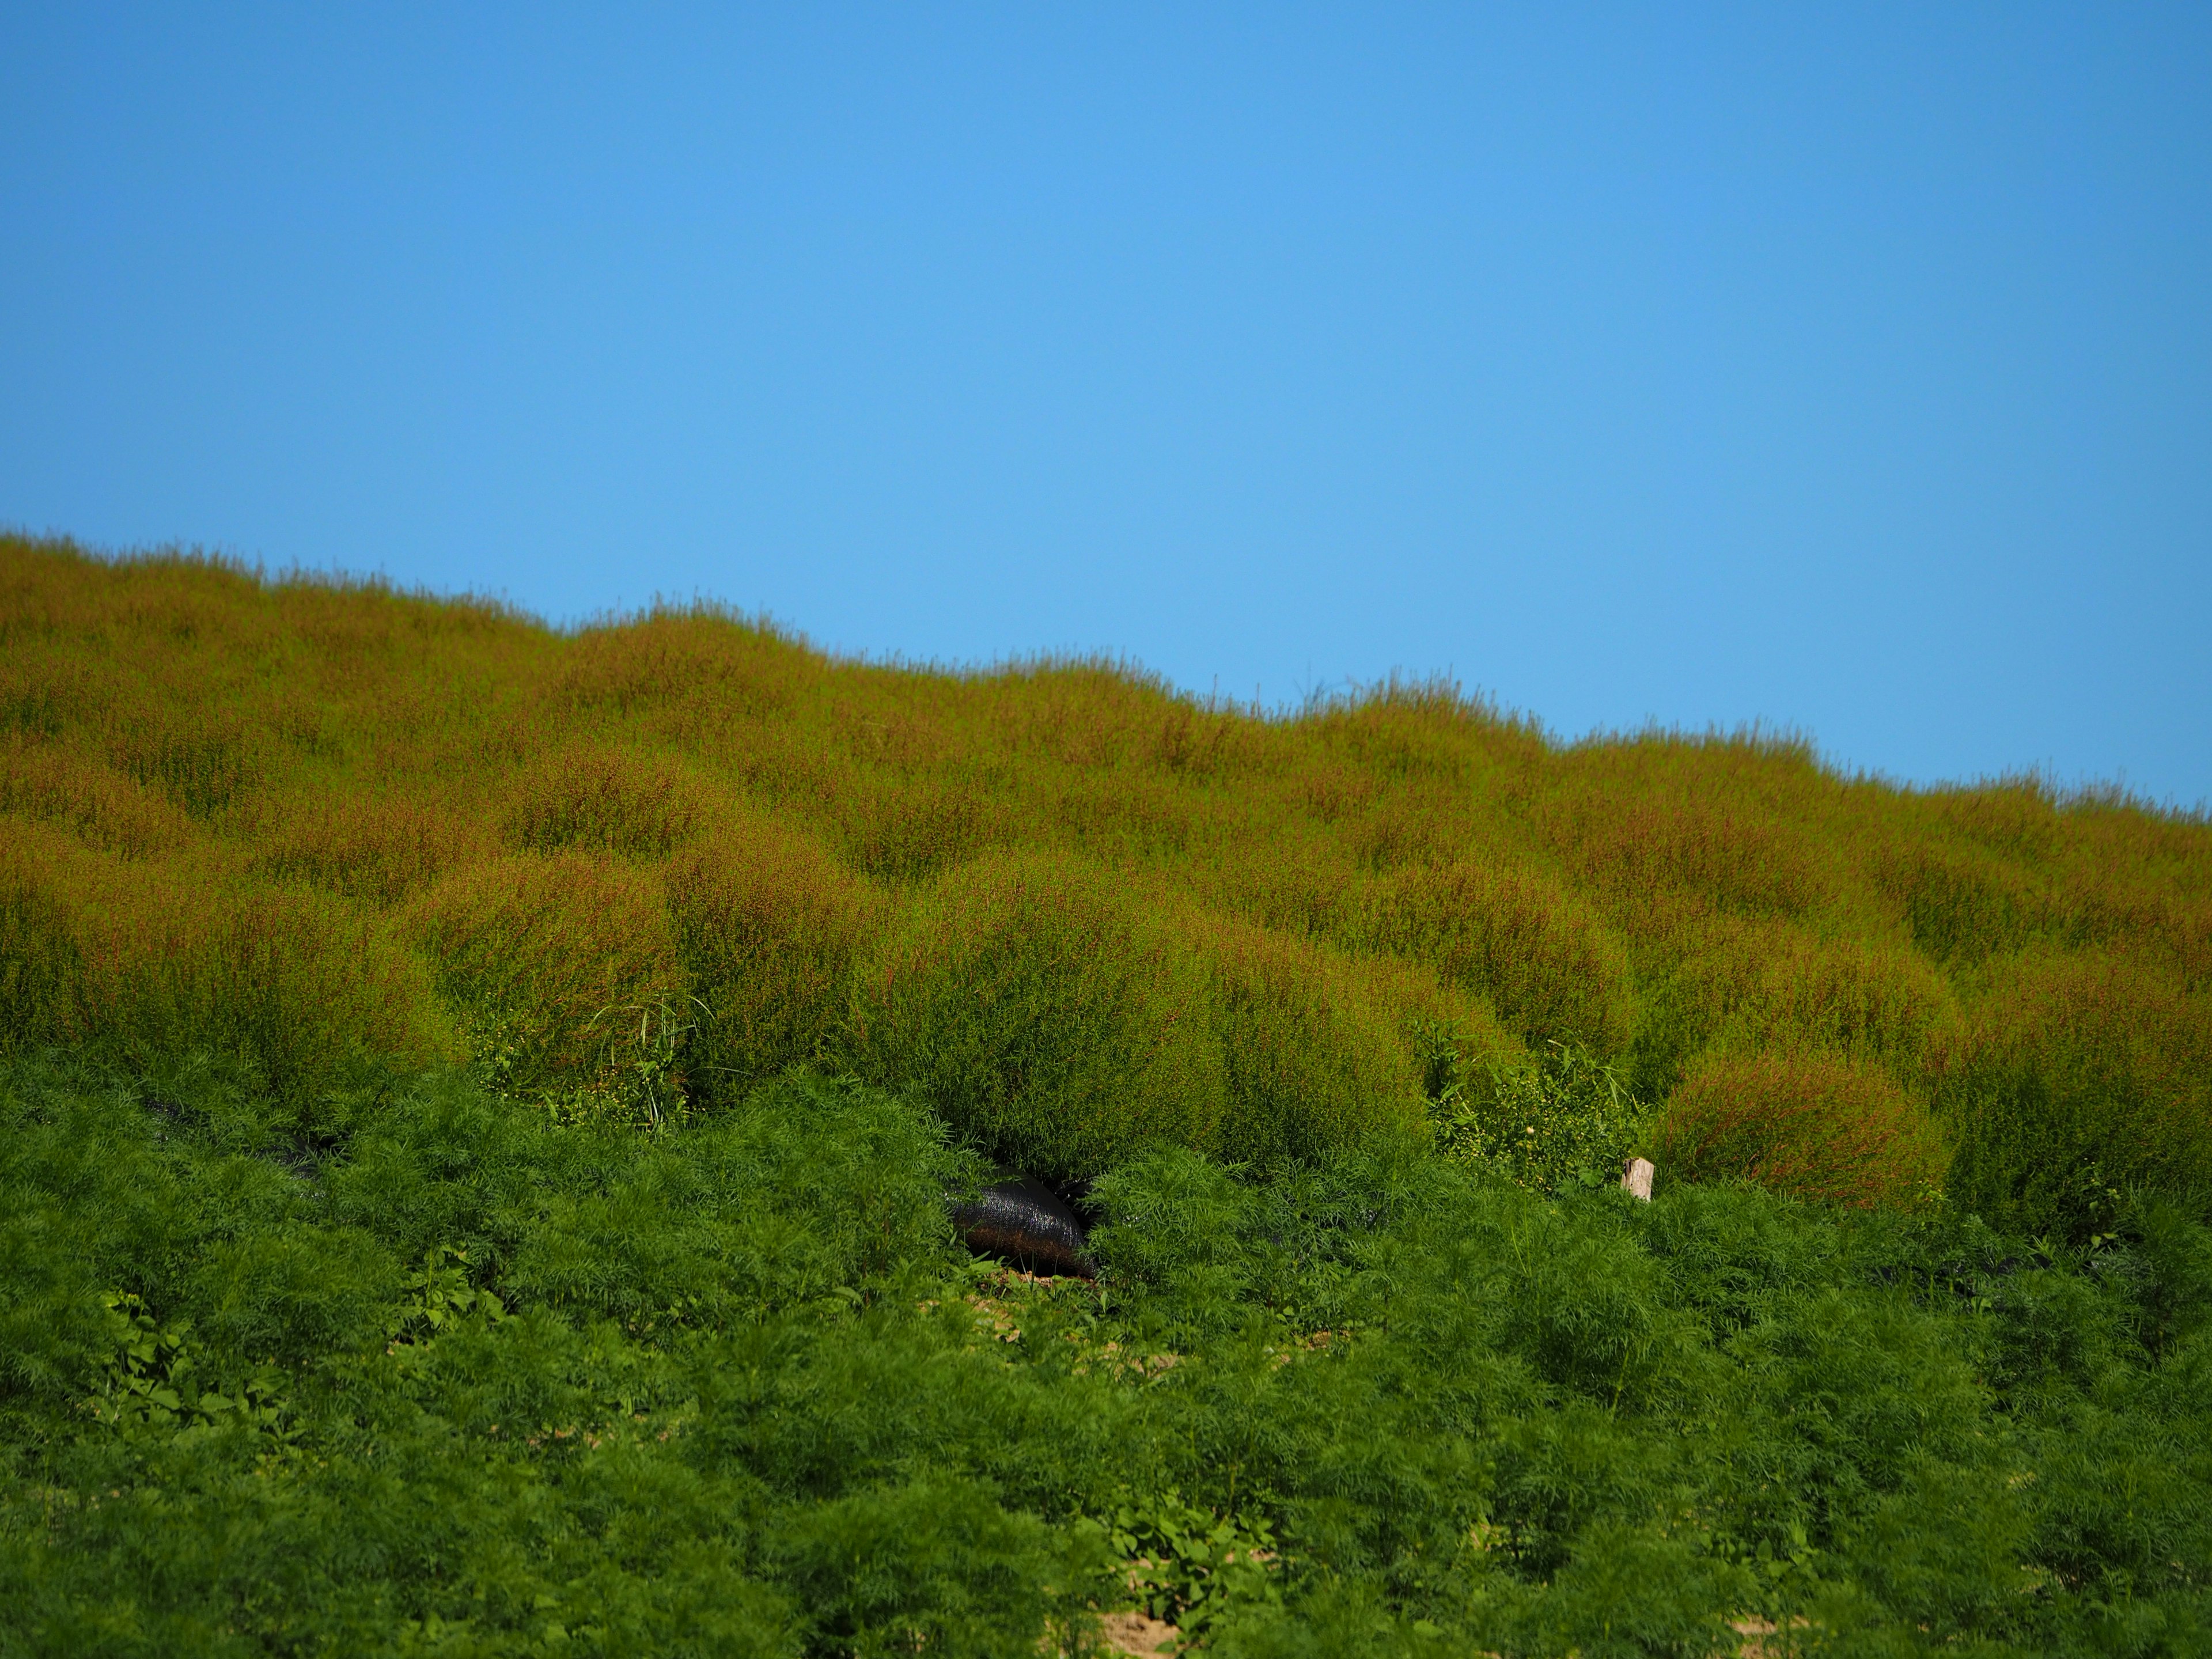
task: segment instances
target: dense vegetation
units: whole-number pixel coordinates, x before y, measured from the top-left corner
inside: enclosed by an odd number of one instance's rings
[[[789,1080],[654,1133],[548,1115],[462,1081],[386,1085],[331,1099],[321,1149],[304,1154],[253,1095],[204,1067],[129,1079],[24,1060],[0,1086],[5,1484],[0,1484],[0,1651],[64,1654],[935,1654],[1019,1659],[1083,1642],[1087,1609],[1144,1598],[1223,1654],[1461,1656],[1736,1652],[2202,1653],[2212,1628],[2212,1249],[2202,1227],[2147,1200],[2094,1252],[2022,1249],[1960,1219],[1811,1207],[1747,1187],[1680,1184],[1647,1206],[1610,1187],[1548,1200],[1492,1174],[1388,1144],[1238,1177],[1179,1147],[1138,1154],[1101,1185],[1103,1282],[991,1280],[951,1243],[942,1197],[975,1173],[924,1110],[859,1085]]]
[[[561,635],[492,606],[250,576],[191,558],[112,561],[0,538],[0,1652],[1025,1654],[1091,1643],[1092,1612],[1140,1602],[1224,1653],[2202,1652],[2212,1564],[2211,1243],[2201,1170],[2212,1145],[2212,827],[2112,798],[2058,799],[2032,781],[1927,793],[1838,777],[1792,742],[1654,735],[1564,746],[1446,688],[1393,686],[1284,719],[1194,702],[1110,665],[1040,663],[969,675],[836,662],[766,627],[694,609]],[[1098,1285],[991,1278],[953,1244],[945,1204],[996,1167],[1097,1179]],[[1610,1184],[1627,1150],[1661,1164],[1649,1206]]]
[[[309,1135],[321,1091],[371,1060],[488,1063],[509,1092],[565,1099],[574,1114],[720,1106],[802,1060],[910,1094],[1004,1159],[1086,1176],[1140,1144],[1176,1143],[1233,1159],[1312,1152],[1425,1122],[1438,1094],[1575,1051],[1668,1110],[1651,1131],[1665,1170],[1741,1176],[1848,1202],[1950,1195],[1996,1224],[2086,1237],[2109,1189],[2188,1188],[2212,1150],[2212,828],[2114,800],[2057,801],[2033,783],[1920,793],[1836,777],[1790,742],[1651,736],[1565,746],[1442,688],[1398,688],[1282,720],[1200,705],[1109,666],[1044,664],[965,675],[835,662],[761,626],[692,611],[560,635],[495,609],[311,582],[269,583],[186,558],[110,562],[18,538],[0,547],[0,1044],[100,1042],[144,1056],[206,1048],[250,1065]]]

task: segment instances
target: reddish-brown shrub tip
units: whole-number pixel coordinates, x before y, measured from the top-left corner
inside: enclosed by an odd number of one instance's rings
[[[1585,880],[1631,907],[1669,896],[1690,899],[1701,906],[1745,915],[1801,915],[1821,899],[1825,884],[1808,838],[1800,828],[1744,802],[1722,801],[1672,792],[1634,793],[1583,787],[1557,794],[1540,809],[1537,820],[1548,845]]]
[[[1664,1109],[1654,1135],[1654,1159],[1670,1178],[1699,1181],[1740,1178],[1802,1199],[1863,1207],[1917,1205],[1939,1197],[1948,1157],[1927,1109],[1884,1073],[1843,1056],[1805,1050],[1707,1054],[1693,1063]]]
[[[1682,937],[1674,957],[1675,982],[1688,990],[1705,1028],[1739,1047],[1807,1048],[1853,1054],[1883,1064],[1897,1076],[1913,1073],[1934,1035],[1949,1028],[1958,1018],[1957,1003],[1946,981],[1924,957],[1893,941],[1823,938],[1799,923],[1716,916]]]
[[[1185,697],[1170,701],[1160,713],[1148,746],[1151,763],[1169,775],[1197,781],[1216,782],[1265,771],[1271,750],[1262,721],[1225,707],[1208,707]]]
[[[1483,996],[1510,1029],[1532,1045],[1557,1041],[1583,1046],[1603,1056],[1625,1048],[1633,1030],[1636,1007],[1626,945],[1561,884],[1537,870],[1510,866],[1461,862],[1438,867],[1411,867],[1375,884],[1369,896],[1364,933],[1371,945],[1431,966],[1444,979]]]
[[[547,857],[523,854],[453,871],[416,898],[398,915],[401,933],[434,964],[441,992],[482,1050],[503,1052],[513,1086],[528,1090],[585,1083],[607,1064],[605,1032],[596,1022],[606,1011],[676,1002],[688,992],[658,876],[610,860],[569,853]]]
[[[840,802],[847,858],[872,878],[892,882],[917,882],[968,862],[1012,839],[1011,815],[1000,794],[980,778],[958,775],[912,779],[876,779],[846,793]]]
[[[664,876],[679,957],[704,1014],[693,1041],[690,1068],[702,1099],[716,1099],[818,1054],[845,1014],[856,952],[884,921],[884,899],[876,890],[811,840],[763,815],[738,811],[705,839],[672,857]]]
[[[501,825],[512,845],[545,853],[568,848],[649,860],[663,858],[706,830],[723,805],[719,791],[673,757],[586,742],[568,744],[526,769],[507,791]]]
[[[301,880],[380,907],[397,905],[453,868],[497,856],[499,841],[488,824],[451,803],[430,802],[398,793],[358,795],[314,795],[274,803],[261,828],[252,867],[276,878]]]
[[[0,811],[64,826],[89,846],[136,858],[162,854],[200,839],[204,832],[168,799],[98,760],[17,733],[0,741]]]
[[[770,719],[790,710],[800,687],[823,676],[827,666],[815,653],[764,623],[716,615],[659,612],[635,621],[586,629],[568,642],[553,685],[556,700],[568,708],[621,716],[673,711],[688,717],[679,722],[696,729]]]
[[[1221,1035],[1228,1082],[1228,1106],[1221,1128],[1221,1150],[1230,1158],[1313,1153],[1382,1129],[1417,1131],[1424,1121],[1423,1073],[1407,1032],[1413,1023],[1391,994],[1407,990],[1401,979],[1377,965],[1350,959],[1324,945],[1225,918],[1192,914],[1182,924],[1208,963],[1221,1013]]]

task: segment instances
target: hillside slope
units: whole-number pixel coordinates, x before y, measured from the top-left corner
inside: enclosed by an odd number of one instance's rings
[[[961,673],[836,661],[771,629],[709,611],[672,611],[564,635],[491,606],[307,581],[267,582],[191,558],[102,561],[64,544],[9,538],[0,557],[0,1044],[94,1043],[150,1055],[202,1047],[252,1070],[311,1133],[327,1088],[365,1065],[477,1060],[505,1088],[583,1115],[727,1105],[756,1081],[809,1058],[918,1097],[1000,1158],[1085,1175],[1145,1142],[1257,1159],[1421,1128],[1435,1097],[1571,1053],[1607,1064],[1665,1113],[1650,1133],[1669,1170],[1730,1174],[1860,1202],[1949,1191],[2005,1225],[2091,1229],[2115,1188],[2186,1188],[2212,1147],[2212,828],[2117,801],[2059,801],[2031,783],[1921,793],[1837,776],[1790,742],[1651,735],[1565,745],[1442,688],[1396,687],[1283,720],[1201,705],[1110,665],[1048,663]]]

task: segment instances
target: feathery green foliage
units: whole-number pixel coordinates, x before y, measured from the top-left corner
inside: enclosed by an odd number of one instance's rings
[[[1099,1182],[1098,1285],[984,1272],[953,1244],[944,1201],[981,1173],[929,1112],[857,1084],[787,1079],[649,1133],[589,1117],[568,1125],[460,1078],[387,1079],[329,1101],[313,1133],[233,1069],[203,1064],[138,1073],[19,1056],[0,1079],[0,1652],[82,1656],[307,1654],[1034,1655],[1089,1650],[1097,1611],[1144,1604],[1225,1656],[1735,1655],[1761,1629],[1770,1652],[2146,1655],[2201,1652],[2212,1635],[2212,1233],[2166,1201],[2136,1200],[2093,1249],[2026,1245],[1960,1219],[1805,1205],[1747,1186],[1676,1184],[1649,1205],[1570,1183],[1556,1201],[1394,1139],[1245,1176],[1176,1146],[1135,1152]]]

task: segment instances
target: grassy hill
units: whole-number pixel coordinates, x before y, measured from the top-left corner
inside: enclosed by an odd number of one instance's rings
[[[2212,1239],[2200,1170],[2212,1131],[2212,827],[2025,784],[1925,793],[1836,777],[1789,743],[1651,736],[1566,746],[1438,687],[1395,688],[1283,720],[1204,706],[1099,664],[956,673],[840,663],[738,618],[683,611],[562,635],[497,610],[12,539],[0,551],[0,1654],[932,1656],[999,1659],[1103,1651],[1106,1614],[1141,1609],[1228,1657],[2212,1653]],[[969,1259],[945,1206],[998,1166],[1097,1178],[1098,1282],[1026,1280]],[[1631,1148],[1662,1165],[1649,1205],[1610,1182]]]
[[[1037,664],[968,674],[837,662],[772,630],[701,610],[558,635],[491,606],[249,576],[185,558],[102,562],[63,544],[0,541],[0,1041],[105,1042],[142,1054],[210,1047],[248,1065],[307,1122],[320,1090],[367,1060],[489,1060],[506,1087],[590,1111],[715,1104],[805,1059],[913,1094],[1009,1162],[1087,1176],[1140,1143],[1261,1159],[1422,1127],[1440,1095],[1481,1104],[1499,1073],[1579,1052],[1665,1109],[1647,1134],[1667,1174],[1735,1175],[1848,1201],[1909,1200],[1940,1188],[1990,1219],[2034,1230],[2094,1228],[2097,1194],[2136,1185],[2185,1188],[2212,1150],[2212,828],[2114,800],[2058,801],[2032,782],[1921,793],[1836,776],[1790,742],[1652,735],[1565,745],[1442,687],[1401,685],[1282,720],[1202,705],[1109,665]]]

